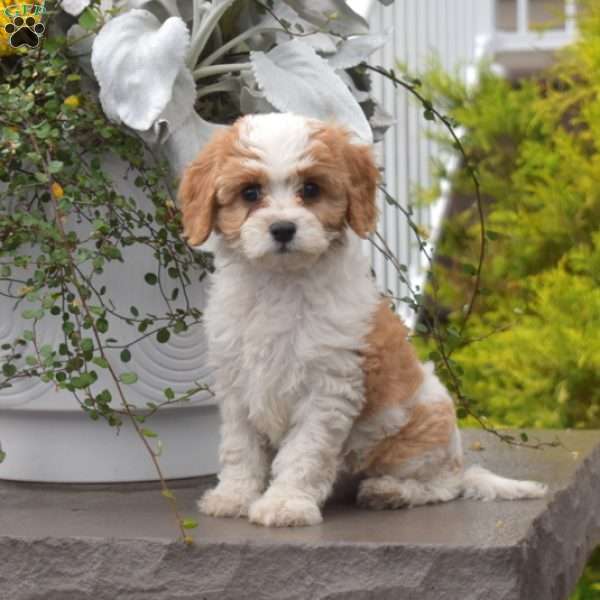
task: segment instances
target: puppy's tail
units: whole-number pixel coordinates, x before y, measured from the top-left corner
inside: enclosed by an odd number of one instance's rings
[[[513,500],[527,498],[539,498],[544,496],[547,491],[547,486],[537,482],[511,479],[499,476],[480,466],[471,466],[464,472],[462,482],[462,497],[476,499],[487,501],[496,499]]]

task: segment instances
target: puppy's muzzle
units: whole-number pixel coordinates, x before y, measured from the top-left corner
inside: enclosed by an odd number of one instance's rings
[[[269,230],[273,239],[283,245],[290,242],[293,238],[297,229],[296,224],[290,221],[278,221],[273,223],[269,226]]]

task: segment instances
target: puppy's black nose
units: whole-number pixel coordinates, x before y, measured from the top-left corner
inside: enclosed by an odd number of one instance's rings
[[[272,236],[277,242],[285,243],[291,241],[293,238],[297,229],[295,223],[288,221],[277,221],[270,225],[269,229]]]

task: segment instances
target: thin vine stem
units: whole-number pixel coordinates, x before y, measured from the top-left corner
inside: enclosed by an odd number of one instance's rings
[[[365,68],[381,75],[391,80],[395,87],[400,86],[404,88],[418,100],[425,109],[425,116],[430,120],[439,120],[443,125],[451,137],[455,147],[461,155],[464,161],[466,169],[474,187],[480,234],[479,253],[472,291],[468,302],[464,311],[459,331],[463,332],[473,309],[480,290],[482,270],[486,254],[486,228],[480,182],[476,166],[471,163],[463,144],[456,132],[452,122],[449,117],[440,112],[434,105],[419,92],[417,84],[412,84],[397,77],[393,70],[387,70],[383,67],[364,64]]]
[[[49,193],[52,204],[55,224],[59,233],[63,247],[67,254],[71,279],[78,293],[80,304],[91,324],[91,328],[100,356],[104,361],[113,381],[125,413],[134,429],[137,436],[143,444],[149,455],[160,483],[162,494],[168,501],[171,507],[183,541],[190,544],[192,540],[185,530],[184,521],[180,513],[176,497],[168,486],[156,453],[151,446],[127,400],[119,377],[105,352],[98,327],[86,299],[87,295],[77,274],[78,270],[64,226],[62,215],[51,186],[49,186]],[[29,134],[28,137],[32,145],[41,157],[43,155],[34,135]],[[49,182],[54,181],[48,166],[49,160],[47,156],[43,166]],[[39,351],[35,345],[36,352],[39,358]],[[78,326],[81,331],[81,324],[78,320]],[[88,385],[88,394],[92,395]]]
[[[440,121],[452,138],[455,147],[461,155],[474,188],[479,222],[480,240],[479,255],[471,295],[464,311],[458,333],[459,337],[463,333],[471,315],[480,290],[482,270],[486,254],[486,228],[480,182],[476,166],[470,162],[466,151],[451,119],[442,113],[418,91],[419,83],[410,83],[397,77],[393,70],[387,70],[382,67],[365,64],[365,68],[391,80],[395,87],[401,86],[416,98],[423,105],[425,118],[430,121]],[[482,429],[510,445],[534,449],[538,449],[562,445],[559,439],[549,442],[538,441],[530,443],[526,434],[521,434],[521,440],[516,440],[513,435],[498,430],[488,424],[486,419],[476,412],[462,390],[461,382],[451,359],[452,349],[448,349],[439,321],[438,316],[434,310],[434,317],[430,331],[433,336],[440,359],[448,376],[451,390],[460,405],[478,424]],[[383,236],[376,232],[377,243],[371,237],[371,243],[391,262],[402,282],[406,284],[415,306],[421,306],[420,297],[411,286],[405,274],[406,270],[392,251]],[[395,200],[384,187],[380,186],[388,202],[401,211],[416,237],[420,249],[428,260],[431,277],[435,277],[433,270],[433,256],[428,252],[426,243],[421,237],[418,226],[412,219],[411,213]],[[434,290],[438,290],[434,282]]]

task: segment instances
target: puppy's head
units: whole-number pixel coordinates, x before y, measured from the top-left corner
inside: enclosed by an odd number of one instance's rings
[[[284,269],[300,268],[312,264],[343,236],[346,228],[350,227],[361,237],[365,237],[375,226],[377,213],[375,201],[376,188],[379,175],[370,146],[353,144],[349,132],[342,127],[290,114],[248,115],[214,137],[185,171],[179,191],[184,225],[184,233],[191,245],[199,245],[205,241],[213,230],[233,249],[238,251],[249,260],[271,268]]]

